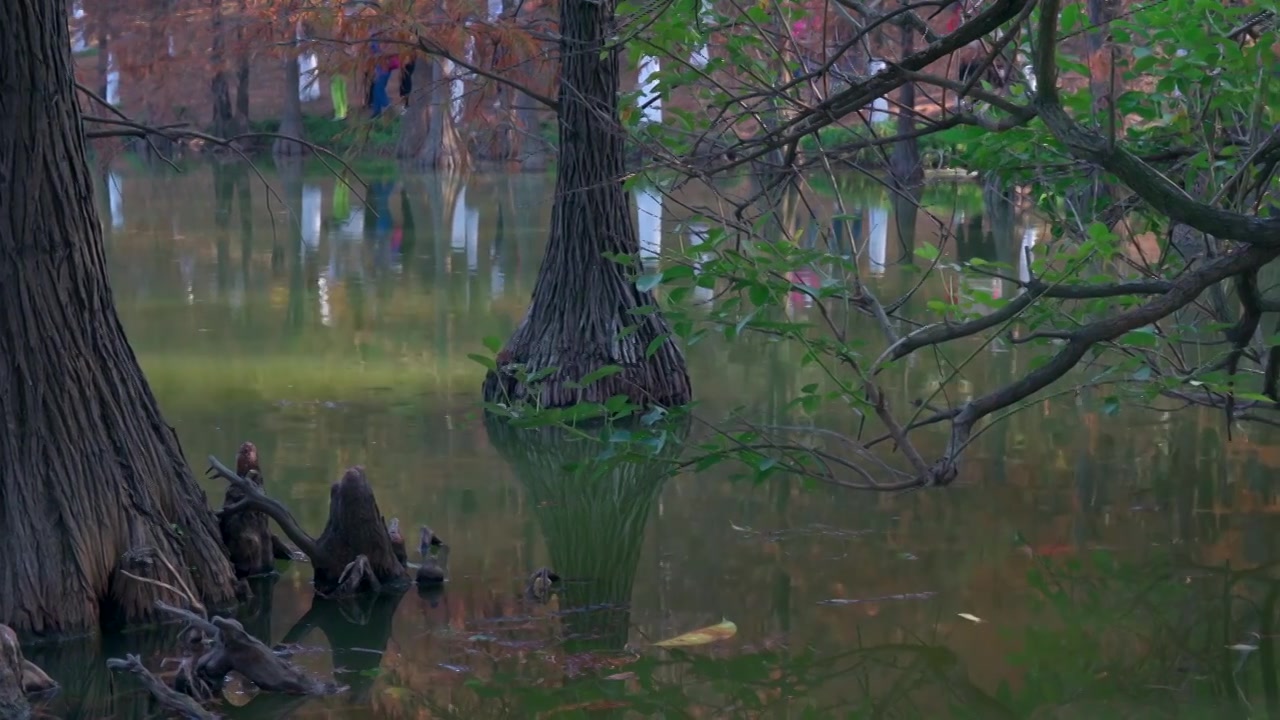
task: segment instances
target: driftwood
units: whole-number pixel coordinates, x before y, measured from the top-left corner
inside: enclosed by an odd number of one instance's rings
[[[125,659],[108,659],[107,666],[112,670],[129,672],[135,675],[159,705],[169,712],[176,714],[183,718],[192,718],[196,720],[216,720],[220,716],[205,709],[193,698],[168,687],[145,667],[137,655],[127,655]]]
[[[315,590],[323,596],[340,597],[367,590],[402,589],[408,585],[407,567],[398,556],[391,535],[379,509],[373,492],[361,466],[352,467],[331,487],[329,519],[319,538],[313,538],[303,530],[285,506],[267,495],[262,487],[222,464],[216,457],[210,456],[211,472],[225,479],[243,494],[241,498],[223,508],[219,514],[223,517],[249,511],[261,512],[276,522],[283,532],[312,563]]]
[[[271,533],[268,516],[259,511],[247,510],[242,512],[219,514],[219,524],[222,540],[227,549],[237,577],[242,578],[272,573],[276,570],[273,562],[278,559],[290,560],[301,559],[278,537]],[[236,474],[263,488],[264,483],[256,446],[251,442],[243,442],[238,451],[236,462]],[[223,509],[235,506],[244,498],[244,493],[238,486],[232,485],[227,488],[224,498]]]
[[[0,625],[0,718],[28,718],[30,711],[28,699],[33,696],[52,693],[59,686],[42,669],[24,658],[16,633],[6,625]]]

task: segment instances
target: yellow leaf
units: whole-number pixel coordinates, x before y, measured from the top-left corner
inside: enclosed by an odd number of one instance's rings
[[[727,639],[737,634],[737,626],[731,621],[725,620],[720,623],[683,634],[654,644],[657,647],[669,648],[688,647],[702,645]]]

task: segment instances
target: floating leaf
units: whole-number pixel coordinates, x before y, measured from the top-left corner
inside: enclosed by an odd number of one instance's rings
[[[683,634],[654,644],[655,647],[672,648],[697,646],[732,638],[737,632],[736,624],[731,621],[725,620],[720,623]]]
[[[967,613],[958,613],[958,617],[967,620],[976,624],[984,622],[982,619],[974,615]]]

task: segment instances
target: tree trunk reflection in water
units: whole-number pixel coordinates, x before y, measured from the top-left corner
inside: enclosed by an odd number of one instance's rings
[[[230,273],[230,224],[236,181],[236,168],[218,162],[213,168],[214,184],[214,211],[216,262],[216,282],[219,298],[225,300],[228,292]]]
[[[923,186],[916,186],[889,193],[893,209],[897,234],[902,252],[902,262],[908,264],[914,261],[914,248],[917,229],[918,216],[923,196]]]
[[[280,643],[287,646],[305,641],[312,630],[320,630],[330,650],[337,680],[350,687],[346,699],[347,705],[368,706],[371,701],[371,692],[378,677],[385,651],[392,635],[395,613],[405,595],[403,591],[368,594],[341,600],[314,597],[311,607],[284,636]]]
[[[277,156],[276,166],[281,178],[282,193],[288,212],[285,223],[277,224],[276,235],[284,238],[282,242],[289,259],[289,276],[286,318],[286,330],[296,334],[303,325],[306,290],[303,261],[302,224],[302,180],[303,166],[300,158]]]
[[[252,258],[254,243],[254,227],[252,215],[253,202],[252,197],[252,186],[253,179],[244,165],[238,165],[239,171],[237,177],[237,209],[240,219],[242,280],[246,293],[252,292],[251,277]]]
[[[598,457],[605,447],[594,440],[584,440],[559,428],[518,429],[502,419],[487,415],[484,422],[491,443],[508,463],[526,491],[537,516],[552,566],[562,579],[560,607],[566,630],[566,650],[571,653],[590,651],[621,651],[628,641],[632,590],[648,520],[665,483],[667,467],[661,460],[649,463]],[[675,438],[667,442],[669,459],[674,456],[680,443]],[[671,431],[683,436],[687,428]]]
[[[289,13],[282,8],[280,23],[283,29],[293,41],[286,46],[288,50],[283,54],[283,106],[278,133],[293,138],[303,139],[303,121],[300,91],[301,76],[297,54],[299,28],[289,21]],[[279,156],[290,156],[301,155],[306,147],[293,141],[278,137],[273,143],[272,154]]]

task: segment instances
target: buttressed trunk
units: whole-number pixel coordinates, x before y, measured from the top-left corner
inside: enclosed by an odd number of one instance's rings
[[[128,343],[113,304],[79,110],[74,92],[65,0],[7,0],[0,4],[0,24],[7,36],[0,44],[0,189],[0,421],[6,429],[0,437],[0,621],[36,633],[97,629],[98,625],[152,619],[157,588],[125,578],[117,569],[126,551],[148,547],[167,560],[195,592],[214,605],[233,601],[233,576],[205,495],[193,478],[173,430],[165,422]]]
[[[495,404],[530,395],[530,389],[520,383],[512,369],[521,364],[532,374],[549,367],[556,371],[535,389],[544,407],[563,407],[582,402],[600,402],[619,393],[642,405],[680,405],[691,400],[690,384],[682,351],[670,337],[649,354],[650,342],[669,334],[669,327],[659,313],[639,314],[630,311],[655,303],[650,293],[638,291],[631,276],[639,269],[637,233],[630,200],[621,183],[624,175],[624,136],[617,103],[619,84],[619,45],[612,42],[616,0],[563,0],[560,4],[559,158],[549,241],[526,316],[498,358],[499,367],[485,377],[484,399]],[[618,365],[624,370],[578,390],[574,385],[579,379],[605,365]],[[602,253],[628,254],[633,260],[625,265],[602,257]],[[629,325],[639,325],[635,332],[622,332]]]

